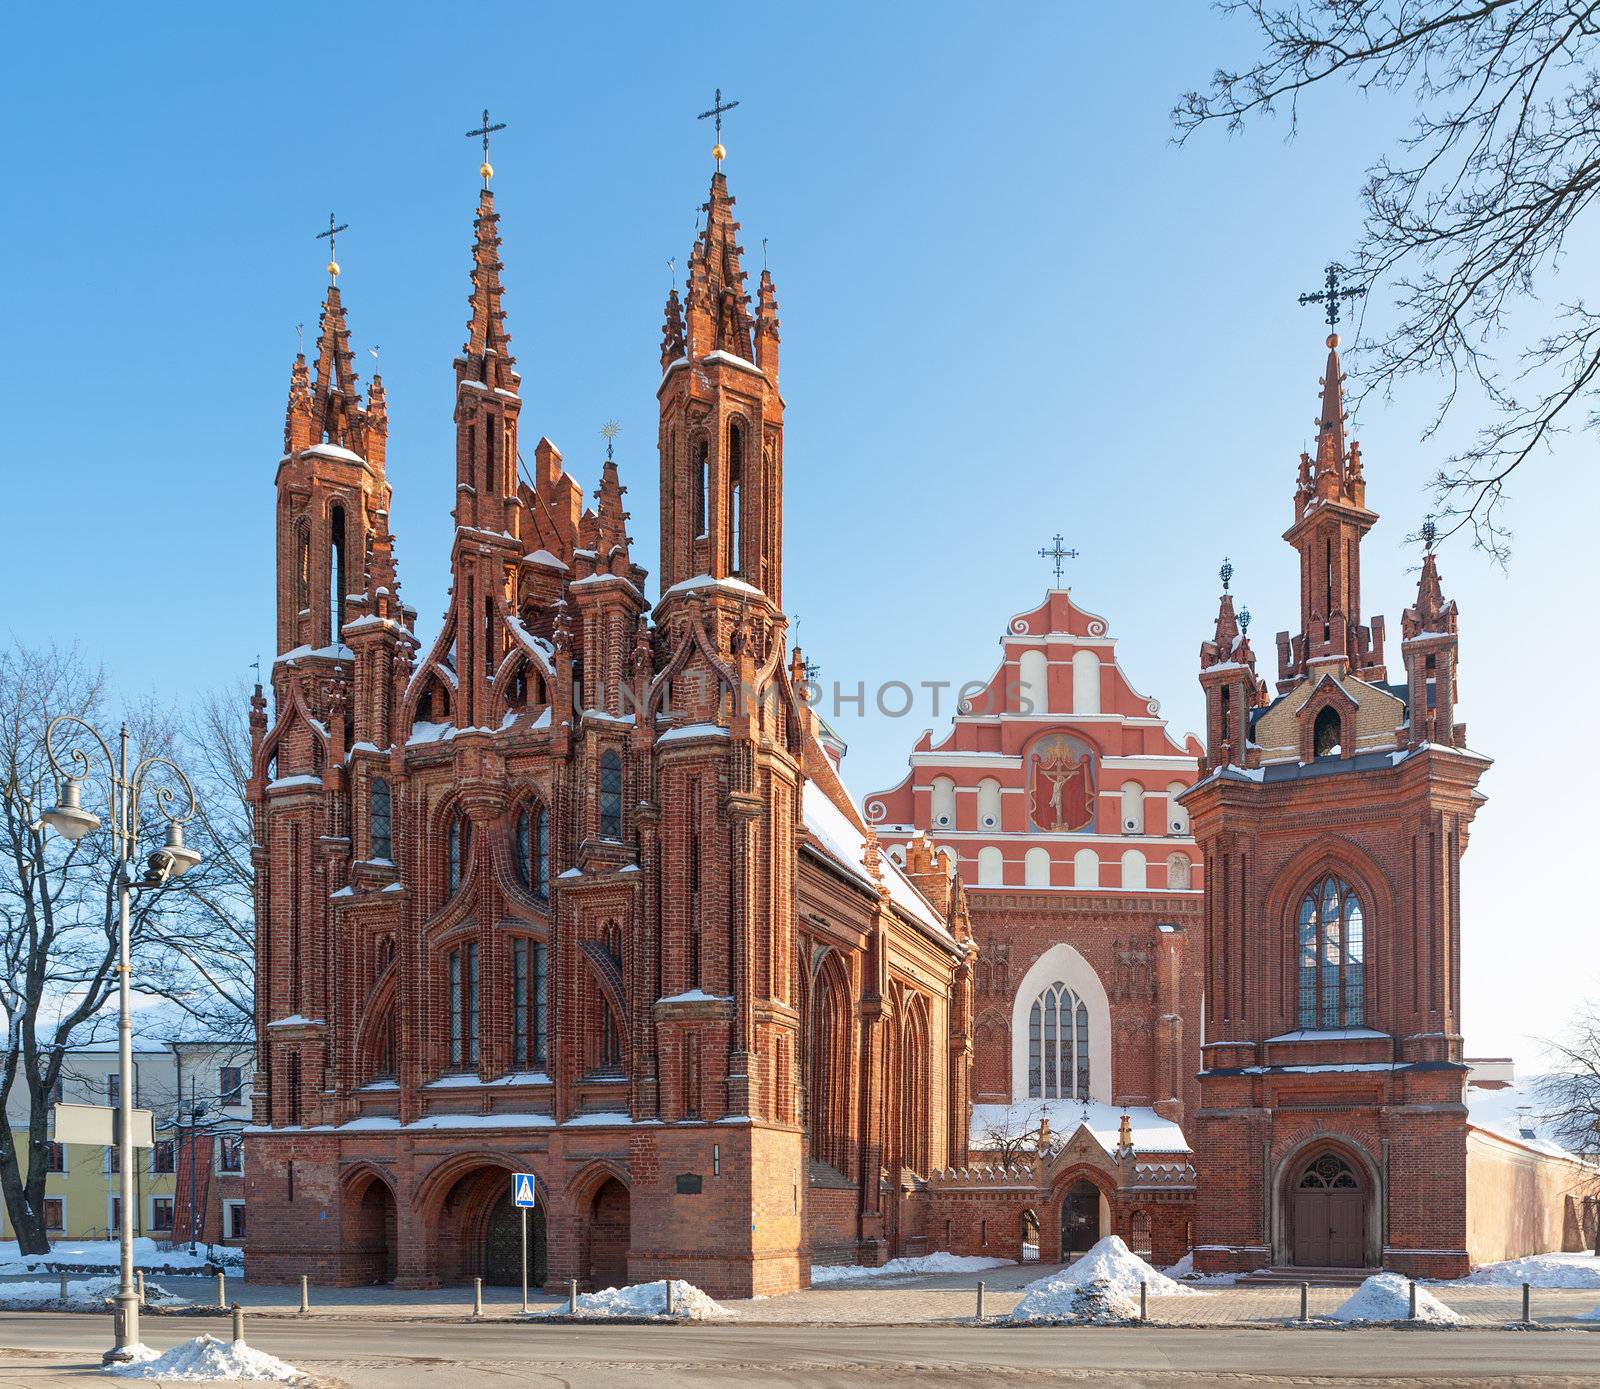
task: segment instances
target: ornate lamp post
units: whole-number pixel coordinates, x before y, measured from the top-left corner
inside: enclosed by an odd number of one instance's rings
[[[120,1276],[114,1321],[115,1346],[103,1356],[107,1362],[131,1359],[131,1348],[139,1343],[139,1307],[133,1272],[134,1168],[131,1113],[135,1096],[131,1036],[130,955],[130,898],[135,891],[160,888],[199,863],[201,855],[184,844],[182,825],[192,818],[197,805],[193,789],[181,770],[167,758],[148,755],[129,768],[129,727],[121,725],[117,753],[89,723],[75,715],[59,715],[49,723],[45,740],[46,753],[59,781],[57,801],[40,819],[68,841],[77,841],[100,826],[100,818],[81,804],[81,785],[93,769],[93,760],[78,743],[85,734],[105,757],[107,802],[119,915],[118,959],[119,1021],[119,1100],[116,1137],[120,1180]],[[160,768],[161,776],[149,785],[157,812],[166,822],[164,846],[150,853],[143,873],[138,875],[134,862],[140,836],[141,808],[150,774]],[[174,810],[181,794],[187,805]]]

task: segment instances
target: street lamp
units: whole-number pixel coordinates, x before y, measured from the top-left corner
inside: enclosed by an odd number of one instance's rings
[[[92,761],[75,740],[85,733],[105,756],[111,841],[115,861],[114,878],[118,898],[119,1084],[116,1139],[120,1179],[120,1275],[114,1319],[114,1345],[103,1357],[106,1362],[129,1360],[139,1340],[139,1305],[133,1270],[134,1174],[132,1111],[134,1097],[130,980],[130,897],[136,890],[159,889],[200,862],[201,854],[185,845],[182,826],[197,810],[193,786],[175,764],[163,756],[145,756],[129,769],[129,727],[121,725],[117,754],[97,730],[79,716],[67,714],[52,718],[45,735],[45,751],[58,779],[57,802],[41,815],[41,821],[67,841],[78,841],[101,825],[99,817],[81,805],[81,785],[92,769]],[[158,813],[166,822],[165,843],[149,855],[143,875],[136,876],[134,861],[140,834],[141,808],[150,774],[159,770],[159,776],[148,785]],[[174,811],[180,792],[187,805]],[[57,753],[58,734],[67,745]]]

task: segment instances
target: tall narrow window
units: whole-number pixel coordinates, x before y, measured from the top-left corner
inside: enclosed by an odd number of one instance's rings
[[[485,420],[486,452],[485,481],[485,494],[493,493],[499,462],[499,434],[498,421],[491,415]]]
[[[496,617],[494,601],[490,598],[485,596],[483,607],[483,651],[484,671],[486,675],[492,676],[497,666]]]
[[[454,894],[460,887],[470,852],[471,834],[470,825],[465,816],[458,811],[451,819],[448,835],[448,860],[447,869],[449,894]]]
[[[468,942],[451,951],[447,958],[447,985],[449,992],[449,1067],[454,1070],[469,1069],[477,1065],[479,1056],[479,964],[477,942]]]
[[[736,574],[742,572],[742,488],[743,432],[738,423],[730,421],[728,428],[727,478],[728,482],[727,540],[729,573]]]
[[[534,897],[548,899],[550,874],[550,844],[549,815],[547,809],[538,801],[528,801],[519,811],[516,828],[517,870]]]
[[[346,564],[346,524],[344,508],[334,504],[329,513],[330,544],[329,565],[329,615],[331,628],[326,644],[335,644],[340,640],[344,619],[345,598],[348,591]]]
[[[1030,1010],[1029,1027],[1029,1097],[1088,1100],[1090,1093],[1090,1039],[1087,1007],[1064,983],[1058,981],[1048,987],[1037,997]]]
[[[392,860],[392,803],[389,783],[384,778],[374,778],[371,788],[370,807],[370,858],[374,860]]]
[[[1342,755],[1341,719],[1337,710],[1331,706],[1326,706],[1317,714],[1313,728],[1313,754],[1318,758]]]
[[[697,537],[707,536],[709,529],[709,443],[703,438],[694,443],[694,462],[692,470],[693,497],[692,502]]]
[[[543,943],[520,936],[513,941],[512,961],[513,989],[513,1062],[516,1066],[545,1065],[547,1058],[547,1012],[548,1006],[546,948]]]
[[[619,841],[622,837],[622,769],[620,755],[614,750],[607,750],[602,754],[599,772],[599,836],[604,839]]]
[[[1350,884],[1330,875],[1311,888],[1301,901],[1297,922],[1298,991],[1298,1025],[1306,1029],[1330,1029],[1361,1026],[1364,1020],[1364,914],[1358,897]]]
[[[311,575],[311,546],[309,522],[303,517],[297,526],[296,537],[297,552],[296,563],[296,583],[297,607],[300,612],[305,612],[310,607]]]

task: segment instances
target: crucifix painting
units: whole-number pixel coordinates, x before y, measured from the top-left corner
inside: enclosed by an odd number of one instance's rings
[[[1093,751],[1078,739],[1066,734],[1054,734],[1043,739],[1034,746],[1029,758],[1030,814],[1034,827],[1049,832],[1065,833],[1093,828],[1095,817],[1096,777]]]

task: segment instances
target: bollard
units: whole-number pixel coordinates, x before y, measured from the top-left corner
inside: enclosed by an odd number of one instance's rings
[[[985,1316],[985,1295],[986,1287],[984,1281],[980,1280],[977,1284],[976,1318],[981,1321]]]
[[[64,1304],[67,1300],[69,1295],[68,1273],[63,1269],[59,1276],[59,1283],[60,1287],[59,1296],[60,1301]]]
[[[1302,1281],[1299,1285],[1300,1299],[1300,1306],[1299,1321],[1303,1323],[1308,1320],[1308,1298],[1309,1284]]]
[[[674,1293],[672,1281],[669,1277],[664,1279],[665,1293],[665,1308],[666,1314],[670,1319],[674,1314]]]
[[[136,1287],[138,1302],[141,1307],[146,1306],[145,1283],[145,1275],[143,1270],[137,1270],[135,1275],[136,1279]]]
[[[235,1303],[231,1307],[232,1317],[232,1339],[235,1344],[242,1344],[244,1339],[243,1324],[243,1310],[241,1304]]]
[[[1530,1323],[1530,1284],[1525,1281],[1522,1285],[1522,1322],[1526,1324]]]
[[[475,1277],[473,1281],[474,1288],[473,1305],[473,1317],[481,1317],[483,1313],[482,1288],[482,1277]]]
[[[1141,1323],[1146,1322],[1148,1309],[1147,1305],[1148,1285],[1146,1281],[1140,1280],[1140,1306],[1139,1319]]]
[[[228,1306],[225,1293],[225,1274],[220,1271],[216,1274],[217,1286],[217,1307],[224,1309]]]
[[[1417,1286],[1415,1280],[1408,1280],[1408,1320],[1415,1321],[1417,1314]]]
[[[309,1296],[308,1275],[301,1275],[300,1282],[300,1302],[299,1313],[304,1315],[309,1313]]]
[[[578,1302],[577,1279],[569,1279],[569,1302],[568,1311],[569,1315],[576,1315],[578,1308]]]

